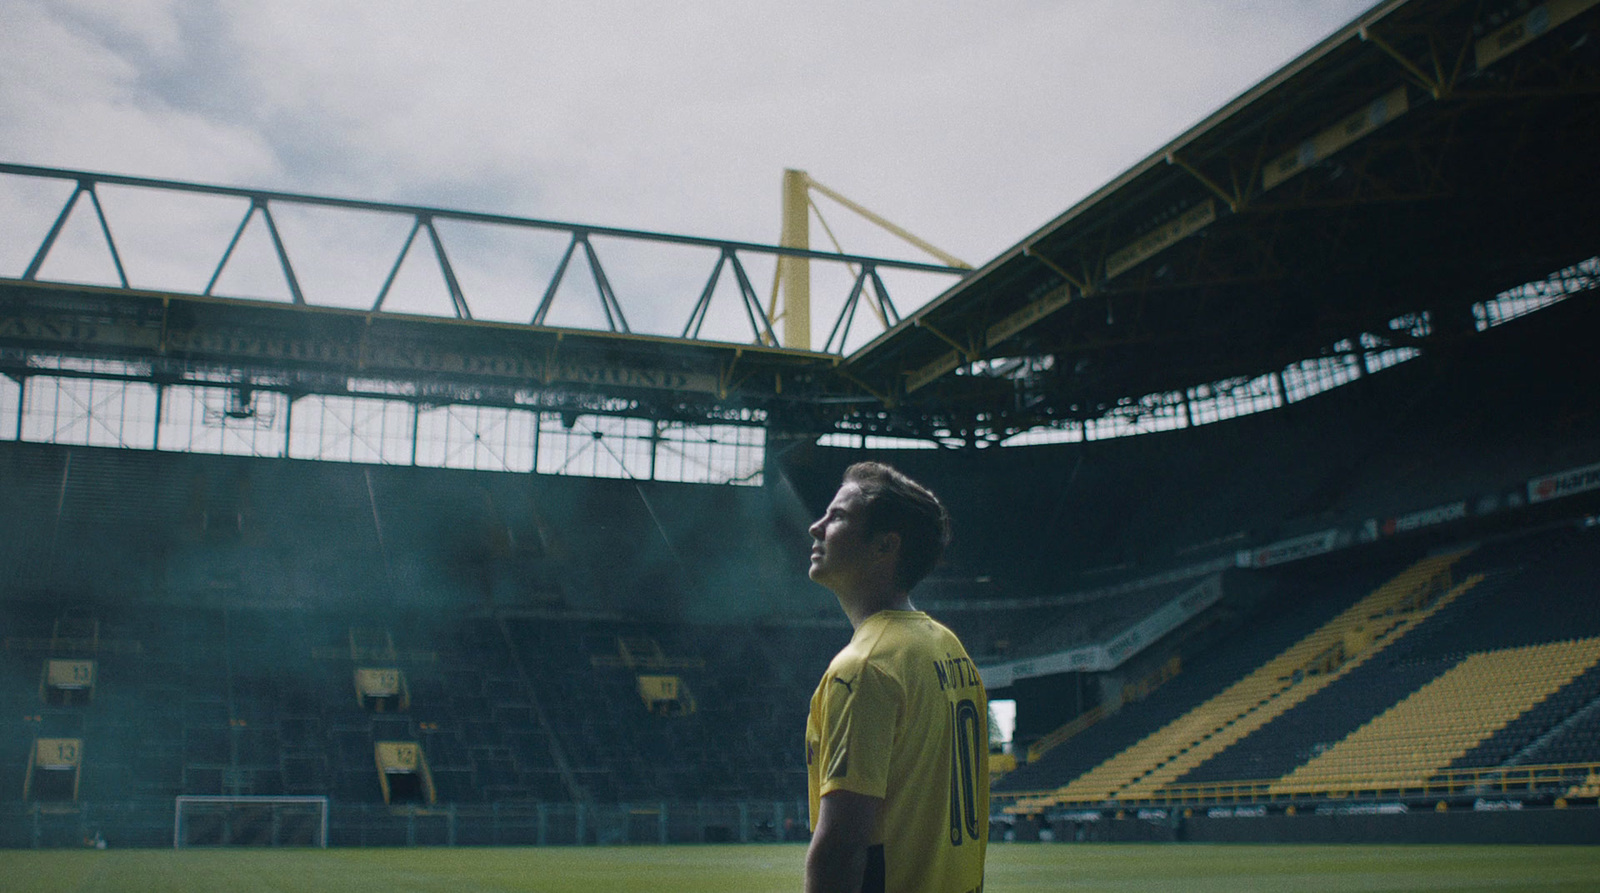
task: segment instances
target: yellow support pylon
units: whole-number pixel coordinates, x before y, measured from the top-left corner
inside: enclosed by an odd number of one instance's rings
[[[783,294],[783,347],[810,350],[810,318],[809,308],[810,265],[808,259],[783,256],[778,259],[772,303],[775,307],[780,286]],[[785,169],[783,179],[782,226],[780,245],[789,248],[809,249],[810,178],[805,171]],[[769,318],[774,310],[769,306]]]
[[[952,267],[971,270],[971,265],[923,240],[906,230],[811,178],[804,170],[785,169],[783,177],[781,247],[809,250],[810,213],[815,209],[837,252],[843,251],[811,198],[811,191],[817,191],[872,223]],[[767,310],[769,320],[776,324],[781,318],[783,347],[810,350],[810,259],[783,256],[777,262],[772,293]],[[889,324],[880,308],[872,306],[882,323]],[[780,293],[782,297],[782,310],[778,309]]]

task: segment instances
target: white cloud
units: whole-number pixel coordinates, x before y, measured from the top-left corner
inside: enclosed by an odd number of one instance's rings
[[[162,0],[52,3],[0,0],[0,141],[8,161],[324,193],[753,241],[776,240],[781,170],[795,166],[969,261],[981,264],[1359,13],[1362,0],[1287,3],[1079,0],[1075,2],[653,3],[612,0],[560,5],[466,0],[458,3]],[[915,252],[830,212],[850,251],[914,256]],[[695,291],[698,271],[672,273]]]
[[[160,14],[161,4],[130,4],[116,20],[92,14],[116,8],[80,2],[59,7],[14,0],[0,4],[0,56],[6,77],[0,81],[0,143],[7,147],[5,161],[162,177],[213,180],[261,179],[272,176],[273,160],[259,134],[237,124],[174,107],[162,96],[143,89],[142,79],[151,59],[150,48],[173,53],[172,24]],[[126,39],[109,39],[122,24],[139,23]]]

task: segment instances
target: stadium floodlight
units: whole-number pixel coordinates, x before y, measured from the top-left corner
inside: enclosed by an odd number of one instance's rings
[[[329,800],[328,796],[246,796],[180,795],[175,800],[173,848],[199,846],[297,846],[326,848],[328,844]]]

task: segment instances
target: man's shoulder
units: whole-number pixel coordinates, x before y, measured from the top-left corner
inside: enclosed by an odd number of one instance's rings
[[[920,612],[896,612],[889,616],[876,615],[834,660],[829,669],[830,674],[858,677],[865,673],[891,680],[899,687],[913,686],[926,670],[936,665],[971,664],[970,658],[958,638],[947,628]]]
[[[872,655],[871,649],[862,647],[856,642],[852,642],[836,654],[829,664],[827,674],[831,676],[844,675],[854,676],[871,661]]]
[[[856,679],[867,673],[880,677],[897,675],[896,668],[903,659],[906,643],[893,629],[881,619],[864,625],[852,639],[830,662],[827,672],[829,677]]]
[[[920,612],[897,612],[895,616],[885,618],[883,630],[878,640],[880,648],[901,651],[938,651],[965,656],[965,649],[954,632],[928,615]]]

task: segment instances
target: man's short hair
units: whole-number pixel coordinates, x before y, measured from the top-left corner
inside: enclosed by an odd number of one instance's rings
[[[951,521],[947,509],[932,491],[889,465],[869,461],[852,464],[844,473],[844,482],[857,484],[862,494],[864,528],[869,535],[885,532],[898,533],[901,542],[895,577],[896,586],[907,592],[932,570],[951,540]]]

